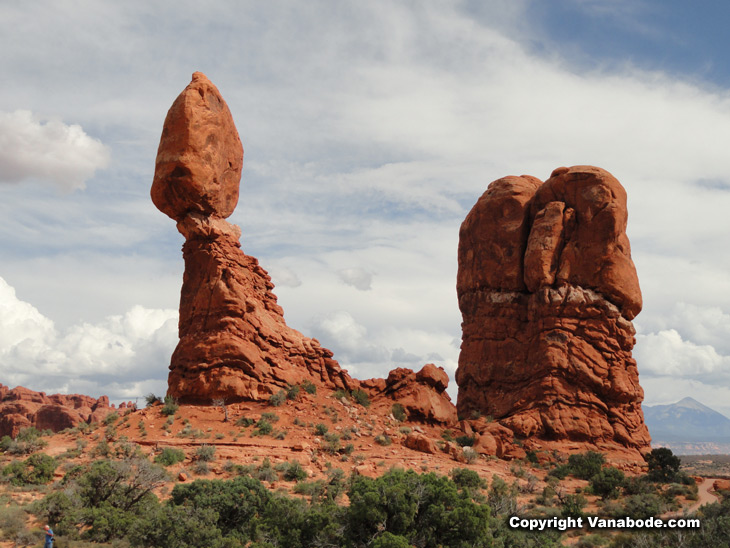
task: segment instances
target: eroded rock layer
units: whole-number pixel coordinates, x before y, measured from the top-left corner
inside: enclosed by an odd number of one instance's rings
[[[115,411],[114,406],[110,406],[108,397],[103,396],[98,399],[83,395],[73,394],[68,395],[58,394],[47,395],[43,392],[36,392],[20,386],[13,389],[0,384],[0,437],[7,435],[14,438],[23,428],[34,427],[40,430],[50,430],[57,432],[67,428],[75,427],[82,422],[92,423],[101,421],[109,414]],[[133,404],[122,403],[119,409],[125,409]]]
[[[457,408],[462,417],[476,412],[492,417],[519,436],[558,442],[584,442],[603,448],[625,447],[638,453],[649,449],[650,440],[641,409],[643,397],[635,361],[631,355],[636,335],[631,321],[642,308],[641,294],[626,232],[627,216],[625,189],[608,172],[588,165],[557,169],[544,184],[534,177],[508,177],[492,182],[461,225],[457,290],[463,321],[462,346],[456,378],[459,388]]]
[[[166,118],[159,147],[151,196],[157,208],[177,221],[177,228],[185,238],[183,249],[185,268],[180,307],[179,329],[180,341],[172,356],[168,381],[168,393],[185,403],[207,403],[220,398],[228,402],[265,399],[277,390],[306,380],[325,387],[351,389],[358,386],[332,357],[332,353],[317,342],[288,327],[275,297],[270,277],[254,258],[244,254],[240,247],[240,229],[224,220],[232,213],[237,203],[243,156],[243,149],[229,109],[215,86],[201,73],[195,73],[191,82],[175,101]]]

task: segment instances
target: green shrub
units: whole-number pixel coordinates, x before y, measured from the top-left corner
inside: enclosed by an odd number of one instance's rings
[[[194,460],[204,462],[210,462],[215,460],[215,455],[216,449],[213,445],[203,444],[195,451],[194,456]]]
[[[473,490],[486,488],[486,481],[479,476],[478,473],[472,470],[464,468],[455,468],[451,470],[450,474],[454,483],[460,488]]]
[[[594,494],[599,496],[604,500],[617,498],[625,479],[623,472],[613,467],[609,467],[600,471],[591,478],[590,483],[591,488]]]
[[[269,404],[273,406],[280,406],[287,400],[287,394],[285,390],[280,390],[276,393],[271,395],[269,399]]]
[[[384,433],[379,435],[374,438],[374,441],[380,445],[384,446],[388,446],[392,444],[392,440],[391,439],[387,434]]]
[[[6,451],[7,452],[14,455],[27,455],[40,450],[47,446],[47,442],[40,437],[44,434],[33,427],[28,427],[20,430],[15,439],[10,442],[4,442],[8,447]]]
[[[177,401],[174,397],[167,395],[164,400],[164,404],[161,410],[161,413],[166,416],[170,416],[175,415],[179,408]]]
[[[283,470],[283,479],[287,481],[299,481],[303,479],[307,478],[307,473],[304,469],[299,462],[295,461],[290,463],[286,463],[286,465]]]
[[[370,407],[370,401],[367,393],[360,389],[356,389],[350,394],[355,402],[364,407]]]
[[[43,453],[37,453],[32,455],[22,462],[16,461],[9,463],[3,470],[3,476],[7,476],[9,482],[15,485],[42,485],[53,480],[53,474],[56,470],[57,463],[55,459]]]
[[[570,455],[568,463],[571,474],[580,479],[589,480],[595,475],[600,472],[605,461],[603,454],[597,452],[589,451],[585,453]]]
[[[273,430],[273,426],[266,418],[261,418],[256,424],[256,429],[253,433],[253,435],[266,435],[270,434]]]
[[[391,412],[394,418],[399,421],[402,422],[407,419],[407,415],[405,409],[403,405],[399,403],[394,403],[391,408]]]
[[[155,462],[164,466],[171,466],[176,464],[185,460],[185,453],[180,449],[165,447],[160,454],[155,457],[154,462]]]
[[[570,517],[579,518],[584,516],[583,509],[587,503],[587,501],[583,495],[579,494],[567,495],[564,499],[561,511],[561,516],[565,518]]]
[[[300,384],[306,393],[310,394],[316,394],[317,390],[317,389],[316,385],[312,382],[307,380]]]
[[[463,435],[465,436],[459,436],[455,438],[455,442],[460,446],[464,447],[469,446],[469,447],[473,446],[474,442],[475,442],[476,438],[475,436]]]
[[[289,386],[286,392],[286,398],[290,400],[296,400],[299,396],[300,391],[301,389],[299,385],[291,385],[293,386]]]
[[[278,415],[274,413],[269,412],[265,412],[261,414],[261,418],[273,423],[277,422],[280,419]]]
[[[253,425],[256,421],[250,418],[244,417],[243,416],[236,420],[235,425],[241,427],[247,427]]]
[[[211,472],[207,461],[198,461],[193,464],[192,469],[193,473],[197,475],[205,475]]]
[[[145,396],[146,407],[148,407],[158,404],[156,403],[161,403],[162,399],[152,393],[150,393]]]
[[[315,426],[314,430],[316,435],[321,436],[325,435],[328,431],[328,426],[323,423],[319,423]]]
[[[104,425],[108,426],[112,425],[118,420],[119,416],[116,412],[111,412],[113,413],[108,414],[103,420]]]

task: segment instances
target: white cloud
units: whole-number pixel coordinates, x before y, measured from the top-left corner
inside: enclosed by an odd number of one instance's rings
[[[19,385],[52,393],[86,392],[97,397],[105,387],[112,390],[108,395],[113,399],[145,395],[133,392],[142,386],[160,386],[166,377],[170,356],[177,342],[177,310],[152,310],[136,305],[123,315],[110,316],[97,324],[81,323],[63,331],[57,330],[52,322],[31,305],[17,298],[14,289],[0,277],[0,366],[3,372],[3,382],[12,386]]]
[[[676,330],[670,329],[644,335],[638,334],[634,355],[642,374],[662,376],[674,376],[678,378],[695,378],[707,380],[713,378],[719,382],[726,383],[730,382],[730,357],[719,354],[715,348],[709,345],[699,345],[693,342],[684,340]]]
[[[99,140],[88,136],[80,126],[75,124],[67,125],[58,120],[42,121],[30,111],[18,110],[12,112],[0,112],[0,182],[15,183],[30,179],[37,179],[54,183],[65,190],[84,188],[86,182],[98,170],[107,166],[109,161],[109,151]]]
[[[360,268],[348,268],[339,270],[338,274],[340,278],[344,283],[353,287],[361,291],[368,291],[372,289],[372,274],[364,269]]]
[[[277,265],[271,266],[270,264],[266,269],[271,277],[274,284],[278,287],[286,287],[295,288],[301,286],[302,282],[295,272],[291,269],[285,266]]]

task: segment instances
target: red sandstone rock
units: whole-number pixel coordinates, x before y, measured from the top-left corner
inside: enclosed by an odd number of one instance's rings
[[[35,392],[23,387],[17,387],[11,390],[0,384],[0,436],[9,435],[14,438],[21,429],[32,426],[40,430],[50,429],[55,432],[77,425],[81,422],[88,422],[93,413],[102,418],[111,412],[108,397],[103,396],[97,400],[91,397],[77,394],[66,395],[60,394],[47,395],[42,392]]]
[[[457,290],[463,318],[463,341],[456,378],[459,388],[458,407],[460,415],[469,416],[474,410],[491,416],[519,437],[535,437],[549,443],[567,440],[590,443],[599,448],[626,447],[639,462],[641,451],[648,451],[650,440],[641,409],[642,394],[635,360],[631,358],[635,332],[630,320],[641,310],[641,295],[626,233],[626,192],[616,179],[603,170],[588,166],[557,169],[544,185],[532,177],[507,177],[492,183],[461,225]],[[477,446],[485,451],[496,450],[497,443],[486,437]]]
[[[431,454],[435,454],[438,452],[438,448],[436,444],[432,439],[425,435],[417,432],[413,432],[408,435],[404,441],[404,445],[409,448],[421,452]]]
[[[182,220],[190,211],[226,218],[233,212],[237,204],[243,157],[243,148],[229,109],[216,87],[201,72],[195,72],[191,82],[174,102],[166,117],[158,150],[153,184],[151,193],[153,202],[162,211],[175,220]]]
[[[34,416],[34,426],[39,430],[44,430],[49,429],[55,432],[74,427],[84,420],[80,414],[74,409],[57,404],[47,404],[38,409]]]
[[[358,386],[332,357],[332,353],[318,343],[286,325],[269,276],[255,258],[246,255],[240,248],[240,229],[222,219],[231,214],[237,202],[242,159],[241,144],[229,111],[217,90],[202,73],[195,73],[192,81],[173,104],[166,118],[158,152],[155,176],[151,193],[156,207],[178,221],[177,228],[186,239],[183,249],[185,268],[181,297],[179,327],[180,341],[171,358],[168,393],[184,403],[208,403],[220,397],[228,402],[266,399],[276,390],[307,380],[321,387],[353,389]]]
[[[730,480],[724,479],[718,479],[713,482],[713,490],[717,492],[722,491],[730,491]]]
[[[384,400],[400,403],[404,408],[410,420],[420,420],[445,424],[454,424],[458,421],[456,409],[445,390],[448,383],[448,377],[444,370],[432,364],[426,364],[417,374],[406,368],[398,368],[391,371],[383,384],[382,379],[370,379],[360,383],[362,388],[370,392],[371,400],[376,403]]]

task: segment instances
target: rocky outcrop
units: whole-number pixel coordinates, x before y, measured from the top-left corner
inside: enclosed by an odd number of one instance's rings
[[[240,228],[225,221],[237,204],[243,156],[243,149],[229,109],[217,89],[202,73],[196,72],[191,82],[174,102],[165,121],[158,151],[151,195],[156,207],[176,221],[178,230],[185,238],[183,249],[185,268],[180,306],[179,331],[180,341],[171,358],[168,393],[184,403],[208,403],[220,397],[228,402],[265,399],[279,389],[307,380],[321,387],[355,389],[357,385],[332,357],[332,353],[310,338],[287,326],[273,290],[271,279],[255,258],[246,255],[240,248]]]
[[[21,429],[32,426],[40,430],[45,430],[49,429],[55,432],[75,426],[82,422],[93,422],[101,420],[114,411],[114,407],[109,405],[108,397],[103,396],[98,399],[83,395],[74,394],[68,395],[59,394],[47,395],[43,392],[36,392],[20,386],[13,389],[0,385],[0,437],[7,435],[15,437]]]
[[[397,368],[391,371],[386,379],[371,379],[361,382],[361,387],[369,392],[374,403],[384,402],[389,406],[396,402],[402,405],[409,419],[419,421],[449,425],[457,423],[457,412],[446,390],[449,381],[448,376],[444,369],[431,364],[426,364],[420,371],[416,372],[406,368]]]
[[[636,363],[631,356],[635,333],[631,321],[642,308],[641,294],[626,232],[627,216],[625,189],[608,172],[588,165],[556,169],[545,183],[528,176],[504,178],[491,183],[461,225],[458,259],[457,291],[463,319],[463,340],[456,378],[459,388],[457,407],[463,417],[475,413],[489,416],[521,438],[536,438],[547,442],[576,441],[602,448],[626,448],[629,456],[639,461],[641,451],[648,451],[650,438],[641,413],[642,394]],[[497,444],[487,438],[479,445],[496,451]]]

